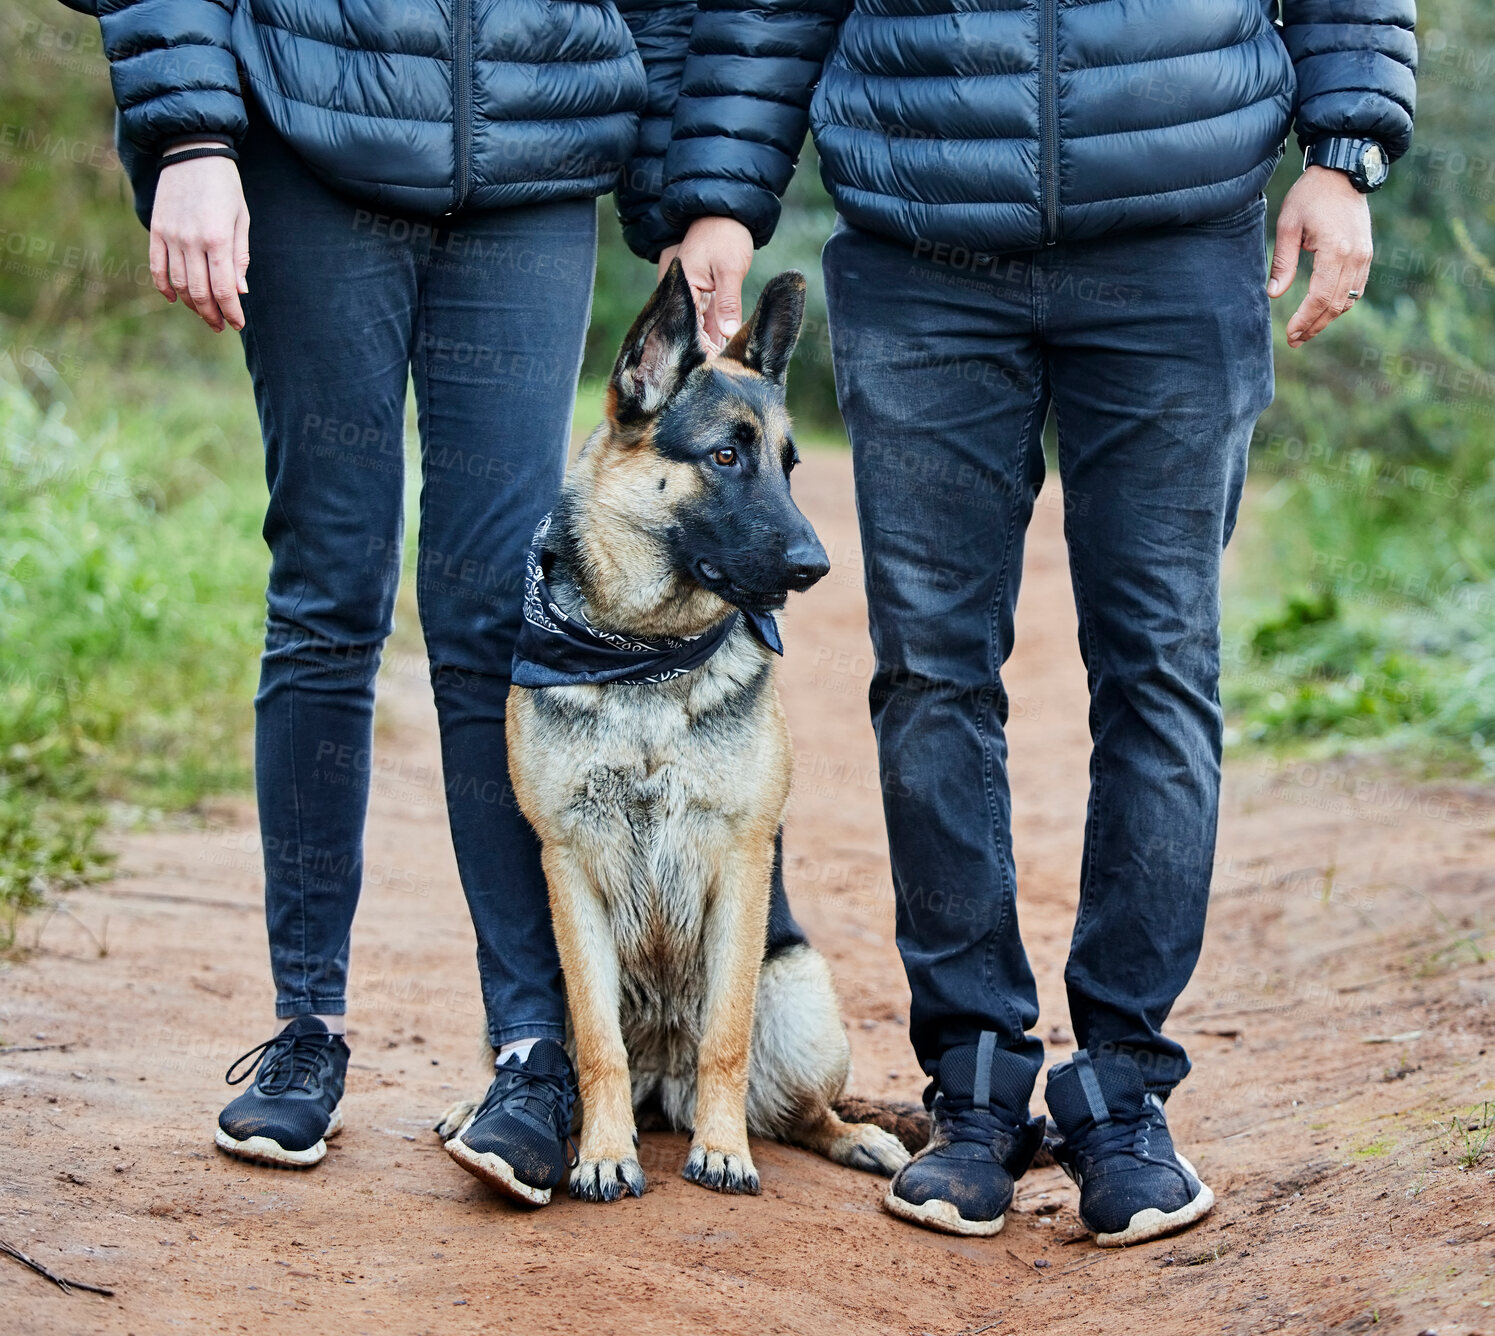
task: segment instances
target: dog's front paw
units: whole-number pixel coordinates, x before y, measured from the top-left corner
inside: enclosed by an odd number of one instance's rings
[[[636,1197],[643,1195],[646,1184],[645,1176],[639,1161],[634,1157],[606,1158],[583,1158],[579,1159],[572,1171],[570,1179],[570,1194],[576,1198],[589,1201],[614,1201],[620,1199],[625,1192]]]
[[[748,1155],[694,1146],[682,1171],[683,1178],[713,1190],[728,1193],[758,1195],[761,1189],[757,1171]]]
[[[840,1164],[890,1178],[909,1161],[910,1155],[903,1143],[892,1134],[872,1124],[856,1124],[849,1127],[847,1133],[836,1140],[829,1151],[829,1158]]]
[[[479,1106],[480,1100],[465,1100],[452,1105],[442,1116],[433,1129],[442,1141],[450,1140],[459,1133]]]

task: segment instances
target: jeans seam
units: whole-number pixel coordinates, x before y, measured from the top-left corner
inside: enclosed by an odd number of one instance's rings
[[[301,1015],[345,1015],[347,1002],[345,994],[333,997],[319,998],[312,996],[305,996],[292,1000],[278,1000],[276,1004],[276,1019],[288,1019]]]
[[[1091,781],[1087,804],[1087,831],[1085,849],[1085,874],[1080,887],[1075,932],[1077,938],[1087,922],[1091,903],[1090,884],[1094,872],[1099,823],[1100,796],[1104,781],[1104,764],[1094,740],[1097,721],[1095,694],[1091,688],[1088,712],[1088,722],[1092,738]],[[1079,623],[1087,665],[1087,688],[1094,674],[1097,652],[1093,631],[1093,619],[1082,573],[1076,558],[1073,541],[1067,541],[1067,552]],[[1061,480],[1067,471],[1064,466],[1065,451],[1061,417],[1056,409],[1056,434],[1060,464]]]
[[[990,932],[983,967],[987,989],[996,998],[1007,1015],[1016,1035],[1024,1033],[1021,1016],[1009,997],[998,992],[995,985],[995,959],[1003,933],[1015,905],[1016,888],[1009,878],[1009,859],[1005,854],[999,860],[1002,885],[1000,917]],[[991,681],[1000,682],[1000,666],[997,662],[997,626],[1010,572],[1013,537],[1016,530],[1023,494],[1022,487],[1015,487],[1003,541],[1002,559],[988,614],[988,671]],[[986,793],[990,826],[994,829],[997,823],[992,760],[984,710],[977,710],[977,735],[981,742],[983,762],[983,785]],[[1025,463],[1039,406],[1043,398],[1044,379],[1041,372],[1035,377],[1034,388],[1017,453],[1019,464]],[[1010,846],[1011,833],[1009,818],[1007,837]]]
[[[300,919],[299,956],[301,975],[300,994],[310,996],[310,974],[307,956],[308,929],[304,867],[304,830],[299,777],[296,772],[295,748],[292,744],[288,749],[292,774],[291,786],[296,837],[296,877],[298,906]],[[281,500],[278,486],[271,488],[269,505],[279,510],[295,552],[300,584],[288,621],[299,626],[299,612],[305,597],[308,580],[294,521]],[[299,662],[293,655],[290,659],[290,672],[284,688],[287,694],[290,734],[295,734],[295,683]],[[258,347],[258,339],[251,326],[246,325],[246,332],[255,350],[255,363],[262,368]],[[267,394],[266,399],[266,415],[274,414]],[[282,436],[282,471],[285,466],[284,452],[286,447]]]
[[[427,321],[424,282],[417,281],[417,310],[412,345],[412,371],[420,380],[417,395],[417,433],[420,454],[421,484],[417,515],[417,549],[415,579],[417,614],[421,627],[423,640],[426,639],[426,610],[422,596],[424,581],[423,547],[427,528],[427,508],[429,488],[429,448],[428,441],[431,417],[431,387],[428,355],[425,342]],[[431,657],[427,641],[428,666]],[[423,415],[426,422],[419,421]]]

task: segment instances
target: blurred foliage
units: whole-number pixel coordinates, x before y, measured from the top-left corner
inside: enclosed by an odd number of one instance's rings
[[[15,912],[37,903],[49,889],[87,879],[103,864],[94,839],[107,803],[124,815],[137,808],[176,808],[243,781],[265,559],[259,538],[261,470],[254,420],[237,411],[223,419],[221,385],[211,376],[174,382],[119,351],[115,376],[101,376],[86,395],[73,395],[36,351],[12,351],[0,369],[0,647],[0,947],[13,937]]]
[[[96,24],[49,0],[0,0],[0,757],[0,906],[19,907],[100,867],[93,834],[108,804],[179,805],[242,779],[266,559],[257,533],[264,488],[251,398],[237,344],[160,303],[145,268],[146,243],[112,148],[112,102]],[[1495,306],[1495,156],[1487,130],[1495,111],[1495,14],[1487,6],[1420,0],[1420,109],[1415,147],[1374,202],[1378,257],[1364,301],[1305,351],[1278,344],[1278,395],[1255,440],[1253,497],[1236,543],[1225,693],[1238,739],[1249,745],[1396,746],[1445,768],[1495,770],[1495,379],[1485,364]],[[801,268],[810,280],[809,313],[789,386],[802,431],[839,439],[817,256],[834,218],[808,146],[773,244],[758,258],[748,296],[779,269]],[[589,426],[615,349],[655,280],[651,269],[627,253],[605,199],[599,271],[578,422]],[[1298,172],[1293,150],[1273,185],[1274,203]],[[1278,330],[1306,288],[1306,277],[1277,306]]]
[[[1278,303],[1277,396],[1253,443],[1255,492],[1237,540],[1235,595],[1229,602],[1225,698],[1243,741],[1339,750],[1367,745],[1402,750],[1411,762],[1444,771],[1495,774],[1495,375],[1488,362],[1495,307],[1495,153],[1488,128],[1495,111],[1495,11],[1450,0],[1419,0],[1419,109],[1414,147],[1373,201],[1377,254],[1364,300],[1304,350],[1289,350],[1279,334],[1306,281]]]
[[[145,269],[145,240],[112,146],[112,101],[96,24],[49,0],[3,0],[0,4],[0,595],[0,947],[12,941],[18,913],[39,903],[51,890],[90,879],[108,864],[95,839],[107,813],[126,821],[139,811],[186,806],[208,792],[243,785],[248,773],[246,745],[266,560],[258,532],[262,516],[263,457],[237,341],[216,338],[160,301]]]

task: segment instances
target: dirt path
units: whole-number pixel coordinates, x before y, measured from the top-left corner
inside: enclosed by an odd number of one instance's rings
[[[756,1146],[764,1197],[724,1200],[680,1180],[683,1138],[647,1134],[641,1149],[651,1191],[608,1208],[562,1201],[535,1215],[509,1208],[450,1163],[426,1129],[440,1108],[483,1085],[473,947],[446,835],[431,713],[417,660],[397,653],[387,667],[366,895],[356,932],[347,1129],[318,1171],[304,1175],[250,1168],[215,1153],[210,1138],[227,1062],[267,1034],[270,998],[250,809],[225,807],[211,825],[128,838],[117,882],[71,896],[31,957],[0,974],[0,1045],[55,1048],[0,1054],[0,1236],[64,1275],[117,1288],[114,1299],[62,1292],[0,1257],[0,1329],[8,1333],[235,1332],[937,1333],[1365,1331],[1495,1335],[1495,1147],[1468,1170],[1451,1119],[1494,1097],[1494,807],[1488,792],[1411,789],[1350,768],[1232,768],[1206,956],[1172,1023],[1194,1052],[1197,1071],[1169,1105],[1176,1134],[1222,1200],[1211,1219],[1184,1237],[1108,1254],[1079,1239],[1073,1189],[1053,1168],[1026,1177],[1005,1233],[990,1241],[952,1240],[901,1225],[878,1211],[879,1182],[774,1144]],[[895,951],[873,746],[863,704],[870,665],[846,459],[814,454],[795,482],[834,559],[833,573],[790,616],[785,681],[799,755],[790,887],[798,914],[835,969],[855,1052],[857,1093],[913,1098],[922,1086],[906,1041],[907,993]],[[1068,1053],[1061,969],[1075,901],[1087,749],[1083,684],[1054,493],[1036,517],[1010,680],[1021,912],[1056,1056]]]

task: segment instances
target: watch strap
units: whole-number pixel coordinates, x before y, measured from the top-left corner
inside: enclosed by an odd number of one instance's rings
[[[1335,136],[1317,140],[1306,149],[1303,167],[1318,166],[1345,172],[1362,192],[1377,189],[1384,180],[1372,182],[1367,177],[1365,169],[1365,156],[1370,149],[1379,147],[1376,141],[1368,138]]]
[[[1342,137],[1332,137],[1315,141],[1308,149],[1305,155],[1305,166],[1314,165],[1345,171],[1353,171],[1359,165],[1361,156],[1368,141]]]

